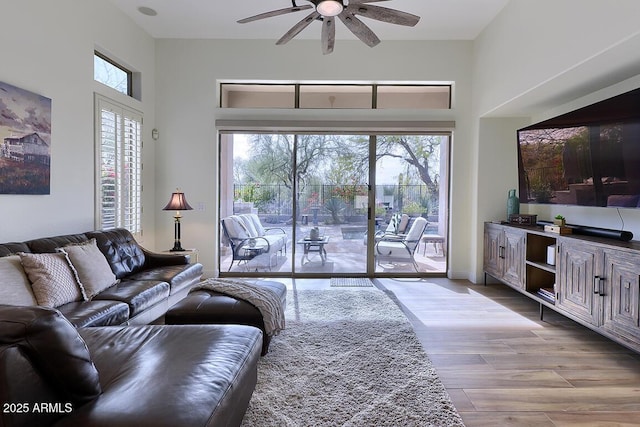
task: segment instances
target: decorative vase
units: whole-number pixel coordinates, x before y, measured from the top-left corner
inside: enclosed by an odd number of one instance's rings
[[[309,236],[311,240],[319,240],[319,231],[318,227],[313,227],[310,231],[310,236]]]
[[[513,214],[518,214],[519,212],[519,200],[515,193],[516,193],[516,189],[512,189],[508,191],[507,208],[507,219],[509,219],[509,216]]]
[[[560,226],[562,227],[566,226],[566,219],[554,219],[553,221],[554,225]]]

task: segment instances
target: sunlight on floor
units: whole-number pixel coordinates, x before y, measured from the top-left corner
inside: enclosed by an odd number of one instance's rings
[[[438,326],[445,322],[448,327],[457,326],[467,329],[480,328],[489,328],[493,325],[503,327],[506,322],[514,329],[522,328],[529,329],[542,327],[540,323],[532,321],[524,315],[519,313],[524,307],[512,309],[502,304],[498,301],[482,294],[490,292],[490,287],[485,287],[481,285],[472,285],[466,281],[459,282],[447,279],[426,279],[414,281],[391,279],[376,279],[376,282],[395,294],[402,303],[424,326]],[[442,304],[440,299],[449,299],[454,293],[457,297],[457,305],[455,313]],[[477,291],[471,287],[477,287]]]

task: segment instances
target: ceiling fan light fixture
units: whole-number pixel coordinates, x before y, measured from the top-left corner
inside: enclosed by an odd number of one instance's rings
[[[343,11],[344,7],[340,1],[332,0],[323,0],[317,4],[316,11],[323,16],[333,17],[339,15]]]

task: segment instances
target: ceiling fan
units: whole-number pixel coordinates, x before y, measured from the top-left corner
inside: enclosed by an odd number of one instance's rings
[[[333,51],[335,43],[335,17],[337,16],[352,33],[368,46],[373,47],[380,43],[380,40],[372,30],[356,16],[360,16],[392,24],[414,27],[419,22],[420,17],[406,12],[368,4],[387,0],[306,0],[314,5],[297,5],[296,0],[292,0],[292,7],[275,10],[239,20],[238,23],[246,23],[258,20],[310,9],[315,9],[311,13],[295,25],[276,42],[277,45],[286,44],[314,21],[318,20],[322,22],[322,29],[321,38],[323,54],[328,54]]]

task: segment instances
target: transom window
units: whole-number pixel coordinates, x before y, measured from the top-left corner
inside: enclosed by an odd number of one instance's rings
[[[132,96],[132,77],[133,73],[129,70],[103,55],[98,52],[94,52],[94,80],[106,85],[128,96]]]
[[[409,84],[385,83],[340,84],[298,83],[281,82],[277,83],[227,82],[220,84],[220,108],[270,108],[323,109],[451,109],[451,84],[425,84],[413,83]]]

